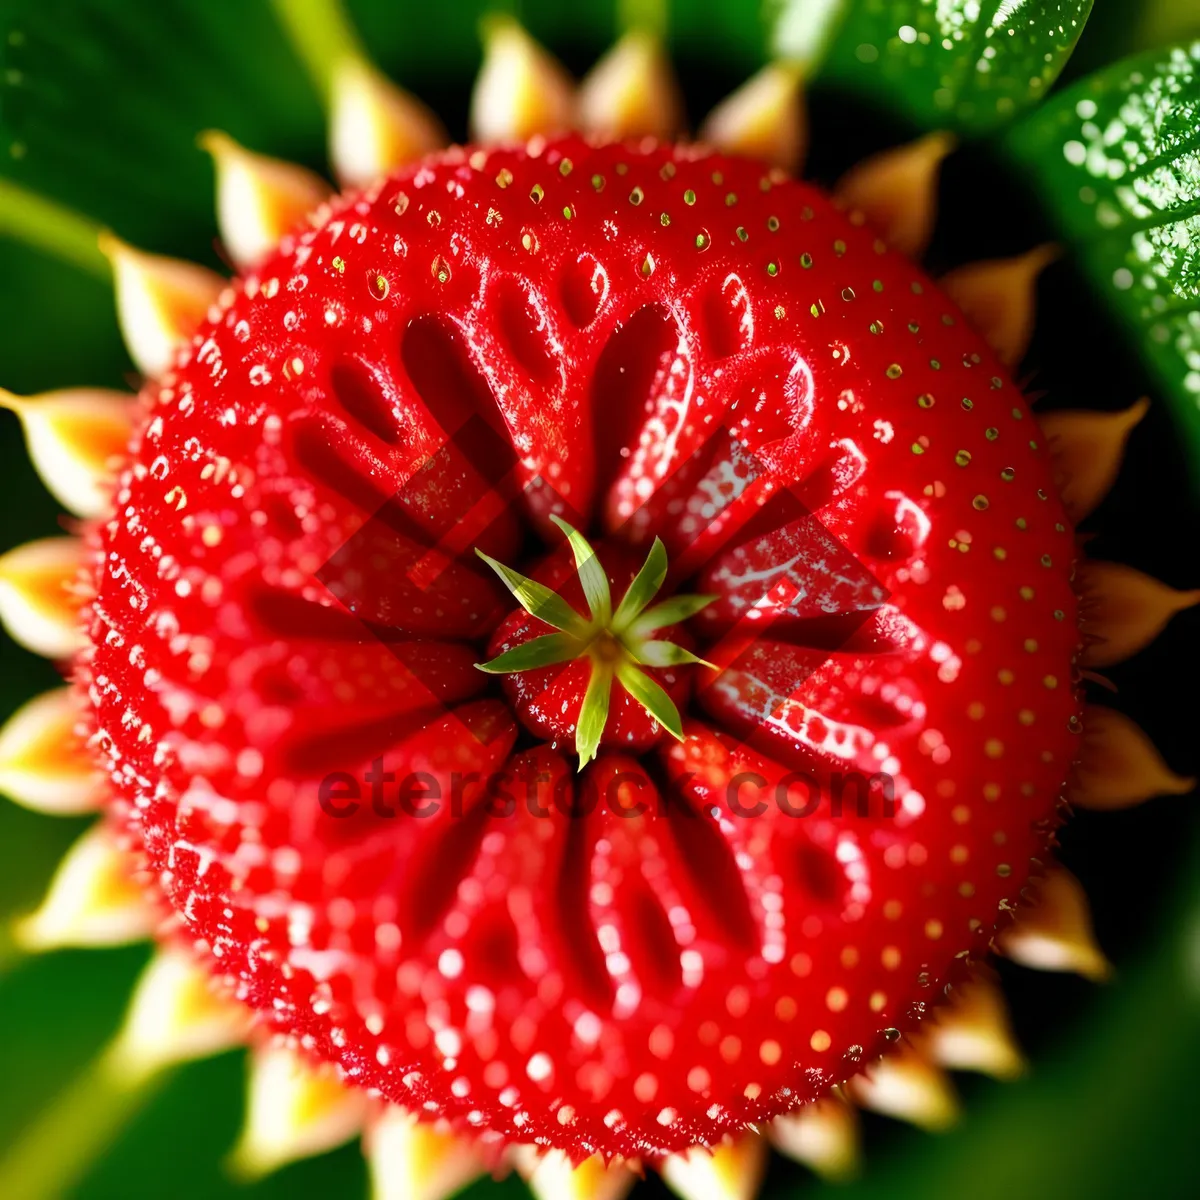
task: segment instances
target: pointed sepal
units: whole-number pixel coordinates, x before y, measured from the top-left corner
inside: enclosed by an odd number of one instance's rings
[[[1059,255],[1054,246],[1041,246],[1014,258],[973,263],[960,267],[944,276],[940,282],[943,289],[958,306],[976,331],[987,341],[1002,363],[1011,367],[1016,366],[1024,358],[1033,333],[1036,311],[1036,287],[1039,276]]]
[[[16,547],[0,557],[0,619],[14,640],[35,653],[54,659],[70,659],[85,643],[79,616],[82,599],[81,576],[85,555],[81,538],[65,536],[42,539]]]
[[[118,317],[121,331],[131,357],[141,372],[148,377],[156,377],[173,365],[181,349],[205,318],[226,283],[219,275],[195,264],[142,252],[110,234],[104,234],[99,245],[113,267]]]
[[[576,1166],[562,1151],[552,1150],[544,1153],[519,1154],[515,1158],[518,1173],[522,1176],[536,1200],[623,1200],[637,1181],[636,1173],[623,1162],[615,1161],[608,1165],[598,1156],[592,1156]]]
[[[536,135],[550,136],[570,130],[575,125],[575,86],[567,71],[510,16],[497,14],[489,18],[484,25],[484,60],[472,94],[470,120],[471,140],[486,144],[527,140]]]
[[[996,938],[998,951],[1021,965],[1040,970],[1074,972],[1099,983],[1112,976],[1112,968],[1096,941],[1087,897],[1080,882],[1062,866],[1054,866],[1031,886],[1033,903],[1018,909],[1013,924]]]
[[[959,1117],[958,1102],[949,1079],[942,1069],[909,1044],[887,1054],[875,1064],[851,1080],[848,1089],[853,1100],[862,1107],[933,1132],[948,1129]]]
[[[701,130],[700,140],[724,152],[761,160],[793,173],[801,168],[807,148],[808,132],[800,69],[794,64],[782,61],[769,64],[718,105],[709,115]]]
[[[0,406],[14,411],[22,424],[30,457],[40,478],[57,500],[78,517],[101,517],[109,508],[113,478],[126,452],[140,403],[137,397],[120,392],[95,389],[60,390],[22,398],[0,389]]]
[[[287,1164],[331,1150],[355,1137],[363,1129],[368,1107],[366,1093],[342,1082],[331,1064],[315,1064],[287,1046],[275,1045],[258,1049],[250,1058],[245,1121],[240,1139],[230,1158],[230,1169],[242,1180],[258,1179]]]
[[[437,117],[414,96],[395,85],[370,64],[357,57],[349,57],[336,66],[331,82],[330,157],[336,176],[343,187],[359,188],[448,144],[449,137]]]
[[[861,212],[891,247],[910,258],[919,258],[928,246],[937,215],[938,184],[942,163],[956,144],[952,135],[937,132],[903,146],[888,149],[856,165],[836,184],[835,197],[848,210]]]
[[[372,1200],[447,1200],[486,1172],[488,1165],[470,1140],[438,1124],[418,1121],[414,1115],[392,1105],[369,1126],[363,1141],[372,1185]]]
[[[250,1027],[249,1010],[229,996],[221,994],[211,974],[185,950],[176,947],[160,949],[143,971],[136,985],[115,1047],[121,1059],[134,1071],[154,1072],[182,1063],[209,1057],[245,1043]]]
[[[1076,525],[1092,512],[1115,482],[1129,437],[1148,411],[1150,401],[1142,399],[1127,409],[1115,412],[1100,412],[1073,410],[1040,414],[1039,420],[1053,464],[1056,485],[1068,516]]]
[[[329,198],[332,188],[318,176],[299,166],[251,152],[223,133],[211,131],[201,135],[200,144],[213,158],[216,174],[217,215],[222,242],[237,267],[244,271],[255,266],[276,247],[285,233],[300,225]]]
[[[756,1196],[765,1171],[768,1147],[767,1139],[757,1134],[749,1133],[723,1143],[710,1152],[701,1146],[669,1156],[659,1168],[666,1183],[682,1200],[752,1200]]]
[[[1128,717],[1107,706],[1090,705],[1084,711],[1082,736],[1076,761],[1068,780],[1066,796],[1071,805],[1090,810],[1110,811],[1131,807],[1158,796],[1186,794],[1194,789],[1197,780],[1178,775],[1167,766],[1151,739]]]
[[[69,687],[62,687],[35,697],[15,712],[0,730],[0,791],[19,804],[43,814],[74,815],[99,810],[105,795],[105,785],[78,731],[83,714],[79,694]]]
[[[922,1047],[936,1063],[945,1069],[977,1071],[1001,1079],[1014,1079],[1024,1072],[1026,1063],[1013,1035],[1006,1002],[995,979],[980,972],[952,989],[947,1003],[937,1009],[922,1030]]]
[[[1085,643],[1080,659],[1081,666],[1092,669],[1108,667],[1132,657],[1156,638],[1176,614],[1200,603],[1200,590],[1178,591],[1127,565],[1089,560],[1079,564],[1076,569],[1075,586],[1080,598],[1079,624]]]
[[[101,824],[92,827],[69,849],[59,865],[40,908],[14,925],[14,936],[19,945],[30,951],[46,951],[70,947],[95,947],[119,945],[148,938],[156,926],[156,917],[133,876],[134,859],[116,844],[109,828]]]
[[[861,1166],[862,1152],[858,1118],[853,1107],[838,1095],[830,1095],[811,1102],[795,1112],[776,1119],[770,1126],[769,1135],[772,1144],[785,1156],[804,1165],[825,1179],[838,1182],[854,1178]]]
[[[683,126],[683,106],[681,93],[669,60],[658,37],[646,29],[633,29],[624,36],[593,68],[580,84],[578,96],[579,127],[586,133],[609,140],[650,137],[666,141],[676,135]]]

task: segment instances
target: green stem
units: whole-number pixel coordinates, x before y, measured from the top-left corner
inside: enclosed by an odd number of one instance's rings
[[[165,1077],[165,1072],[133,1069],[114,1044],[105,1050],[28,1124],[0,1160],[0,1196],[32,1200],[53,1200],[70,1192],[134,1116],[147,1103]]]
[[[367,58],[361,42],[340,0],[269,0],[276,18],[325,102],[329,103],[334,73],[339,63],[348,58]]]
[[[99,249],[100,227],[73,211],[9,181],[0,179],[0,234],[45,252],[106,281],[111,277],[110,265]]]

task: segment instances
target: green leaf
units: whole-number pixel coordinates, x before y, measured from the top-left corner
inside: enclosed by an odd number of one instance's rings
[[[646,674],[631,663],[623,662],[617,667],[617,678],[633,698],[665,729],[678,740],[683,741],[682,723],[678,709],[665,690]]]
[[[596,663],[594,667],[582,703],[576,731],[576,745],[580,770],[596,756],[609,713],[612,679],[612,669],[606,664]]]
[[[638,645],[635,656],[641,664],[652,667],[665,667],[689,664],[697,664],[716,669],[715,665],[700,658],[685,648],[669,641],[648,641]]]
[[[612,615],[610,587],[607,576],[593,548],[584,536],[558,516],[552,514],[551,519],[568,537],[574,556],[580,580],[593,620],[602,625],[608,625]]]
[[[1134,57],[1092,76],[1065,91],[1010,131],[1004,143],[1056,222],[1061,235],[1155,377],[1194,447],[1200,446],[1200,138],[1200,43]]]
[[[517,600],[528,612],[558,629],[582,636],[586,631],[587,625],[583,618],[560,596],[543,585],[506,566],[477,549],[476,554],[493,569]]]
[[[698,594],[676,595],[644,612],[630,625],[630,634],[636,638],[654,630],[683,622],[717,600],[716,595]]]
[[[620,602],[613,620],[613,630],[619,634],[650,602],[662,586],[668,570],[668,561],[664,543],[656,537],[645,561]]]
[[[570,661],[580,656],[587,649],[584,643],[570,634],[556,633],[535,638],[511,649],[484,663],[476,664],[477,669],[490,674],[501,674],[519,672]]]
[[[1020,111],[1041,101],[1071,55],[1093,5],[1090,0],[894,0],[775,0],[772,41],[776,53],[819,69],[818,77],[898,110],[922,128],[948,129],[970,136],[981,135],[1007,123]]]

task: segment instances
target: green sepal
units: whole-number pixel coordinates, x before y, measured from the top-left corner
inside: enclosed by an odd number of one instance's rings
[[[697,594],[675,596],[645,611],[630,625],[629,632],[635,639],[657,629],[681,623],[702,610],[719,598],[715,595]]]
[[[576,730],[576,750],[579,757],[578,769],[582,770],[596,756],[608,717],[613,676],[612,669],[607,664],[595,663],[581,707]]]
[[[530,614],[560,630],[583,637],[587,631],[587,622],[560,596],[542,584],[504,565],[477,548],[476,554],[493,569],[516,599]]]
[[[661,588],[668,570],[668,562],[665,547],[660,538],[656,537],[645,561],[622,598],[613,619],[613,631],[619,634],[644,610]]]
[[[560,632],[538,637],[512,648],[485,663],[475,663],[477,669],[490,674],[505,674],[535,669],[573,660],[581,656],[586,650],[586,643],[570,634]]]
[[[635,649],[629,651],[642,665],[659,668],[690,664],[698,664],[716,670],[715,664],[701,658],[685,648],[669,641],[659,641],[655,640],[637,644]]]
[[[601,626],[607,626],[612,618],[611,594],[607,576],[593,548],[585,537],[560,517],[552,514],[551,519],[568,538],[573,552],[581,585],[593,620]]]
[[[682,721],[678,709],[664,689],[634,664],[626,662],[617,666],[617,678],[629,694],[668,732],[678,740],[683,741]]]

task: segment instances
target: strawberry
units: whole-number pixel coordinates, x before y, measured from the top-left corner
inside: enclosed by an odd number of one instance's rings
[[[108,522],[94,531],[97,568],[83,671],[113,789],[113,816],[137,842],[184,930],[266,1024],[395,1102],[473,1130],[495,1145],[531,1141],[584,1155],[659,1157],[791,1110],[854,1073],[925,1012],[988,942],[1051,841],[1078,725],[1071,534],[1024,398],[933,283],[815,189],[747,162],[669,146],[593,146],[574,138],[512,150],[452,150],[330,205],[228,293],[173,369],[146,390],[148,413]]]

